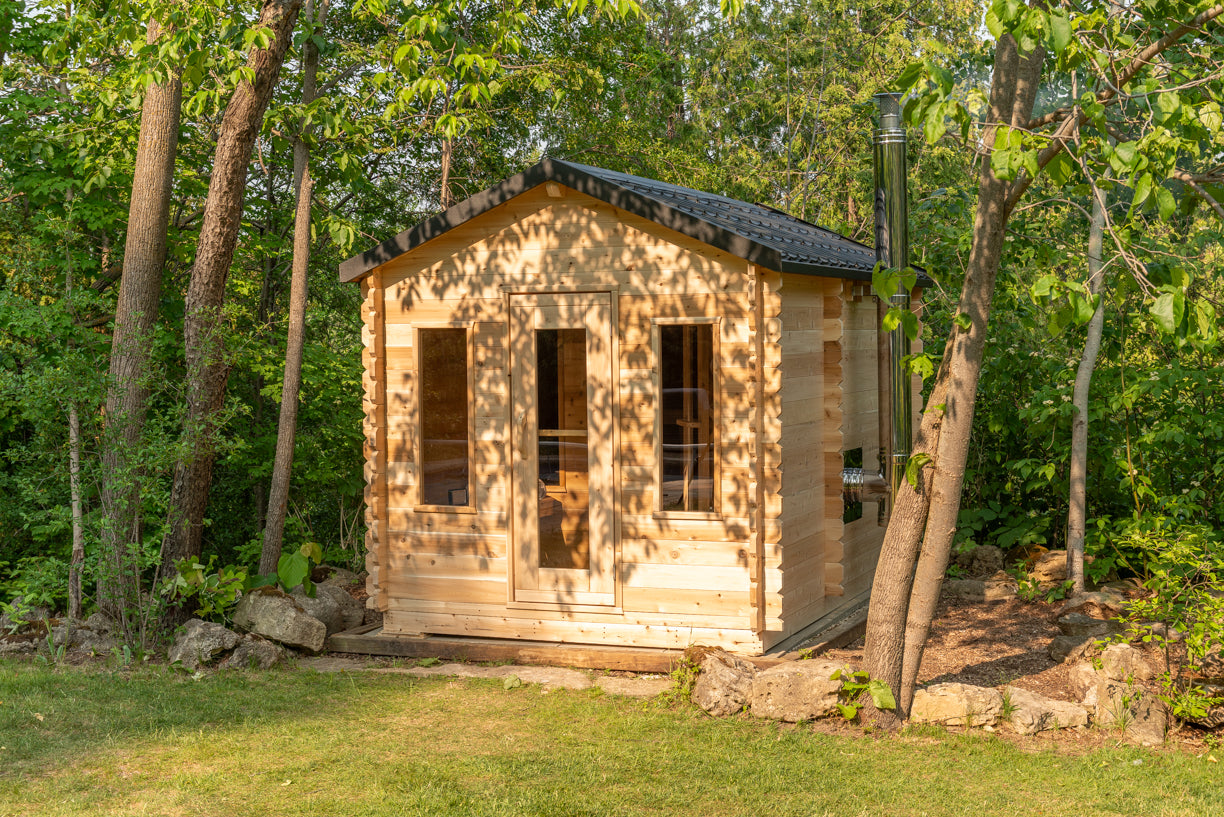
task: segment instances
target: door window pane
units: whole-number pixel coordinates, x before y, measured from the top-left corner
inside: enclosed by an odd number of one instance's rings
[[[421,503],[429,505],[464,506],[469,505],[468,384],[467,335],[466,329],[419,329],[420,368],[421,469],[420,482]]]
[[[714,424],[714,392],[713,324],[665,325],[659,327],[660,341],[661,481],[660,510],[715,512],[717,492],[715,482],[716,442]]]
[[[586,331],[582,329],[536,329],[537,365],[538,503],[539,566],[545,568],[590,569],[587,408]]]

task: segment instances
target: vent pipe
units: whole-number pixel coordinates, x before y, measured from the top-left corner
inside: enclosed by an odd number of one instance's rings
[[[880,500],[880,524],[887,524],[891,502],[899,491],[911,446],[912,432],[910,382],[902,362],[910,353],[910,342],[900,324],[890,333],[878,329],[878,363],[880,474],[869,474],[860,469],[847,469],[843,472],[844,494],[848,501]],[[906,148],[906,137],[897,93],[880,93],[875,96],[880,121],[873,135],[875,241],[877,261],[887,268],[902,269],[909,267]],[[879,299],[877,328],[890,307],[910,308],[910,293],[902,286],[890,299]]]

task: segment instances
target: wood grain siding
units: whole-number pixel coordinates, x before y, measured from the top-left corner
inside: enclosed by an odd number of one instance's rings
[[[877,301],[866,285],[843,282],[844,321],[843,336],[843,451],[862,447],[864,468],[875,473],[880,469],[878,366]],[[845,525],[841,535],[842,553],[835,566],[830,568],[829,580],[836,583],[845,597],[852,597],[869,590],[885,530],[878,523],[879,503],[864,502],[862,517]]]
[[[371,595],[386,613],[385,632],[465,635],[678,648],[697,643],[759,654],[763,642],[752,626],[759,619],[770,632],[780,630],[781,597],[753,605],[749,575],[756,569],[767,587],[783,587],[780,513],[780,358],[774,349],[757,375],[752,292],[744,261],[564,187],[560,199],[534,189],[383,265],[367,278],[367,342],[377,341],[367,360],[366,391],[377,411],[367,412]],[[511,419],[509,293],[550,292],[599,291],[613,293],[616,455],[620,476],[615,498],[617,605],[599,609],[590,604],[513,602],[508,576],[516,553],[508,518],[512,489],[507,448],[515,442]],[[705,519],[670,519],[655,509],[655,415],[658,403],[651,319],[718,319],[717,367],[721,384],[717,433],[723,456],[718,481],[720,517]],[[423,324],[468,326],[472,372],[472,503],[465,511],[415,508],[418,433],[415,328]],[[757,440],[758,406],[754,397],[757,382],[772,392],[773,406],[764,415],[777,429],[770,438]],[[761,523],[751,498],[759,485],[766,494]],[[781,330],[775,314],[764,321],[777,345]]]
[[[836,351],[840,338],[840,314],[836,303],[841,281],[788,274],[780,277],[777,339],[767,353],[780,376],[779,411],[776,421],[782,455],[780,487],[781,511],[781,543],[780,585],[776,590],[781,600],[783,627],[769,634],[771,643],[781,640],[810,623],[823,612],[826,600],[826,556],[829,544],[828,449],[840,445],[840,358]],[[840,484],[836,504],[840,523]]]
[[[361,308],[363,347],[363,425],[366,486],[364,496],[365,503],[367,590],[371,602],[379,609],[386,609],[385,567],[388,563],[388,513],[386,479],[388,462],[387,447],[385,338],[384,299],[380,275],[371,275],[361,282],[362,302]]]

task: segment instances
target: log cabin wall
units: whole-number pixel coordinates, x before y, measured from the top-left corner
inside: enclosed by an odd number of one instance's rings
[[[761,625],[780,630],[781,600],[761,591],[780,582],[779,503],[767,469],[777,470],[779,446],[759,440],[754,430],[763,417],[778,415],[757,396],[757,369],[769,363],[757,357],[754,329],[777,318],[758,316],[747,262],[560,185],[551,182],[531,190],[375,269],[364,284],[370,319],[367,394],[368,475],[372,488],[369,592],[385,616],[385,634],[431,633],[665,647],[707,644],[752,653],[763,649]],[[615,501],[616,601],[607,607],[515,603],[509,576],[513,565],[508,448],[511,444],[509,292],[608,291],[614,304],[615,449],[618,473]],[[657,426],[659,386],[656,322],[702,319],[716,328],[718,512],[705,518],[684,518],[659,510]],[[413,347],[421,327],[466,327],[471,367],[470,505],[461,509],[422,509],[419,494],[418,350]],[[756,516],[758,484],[769,515]],[[757,459],[757,444],[766,445],[766,460]]]

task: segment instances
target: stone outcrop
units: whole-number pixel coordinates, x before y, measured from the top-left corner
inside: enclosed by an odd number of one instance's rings
[[[949,580],[944,582],[944,589],[947,594],[953,597],[976,602],[991,602],[1006,601],[1017,597],[1017,585],[1014,579],[1004,574],[1002,579],[995,575],[986,580],[972,579]]]
[[[998,690],[955,683],[941,683],[915,691],[910,713],[910,722],[974,727],[991,726],[997,723],[1003,709],[1003,699]]]
[[[1007,719],[1009,724],[1018,734],[1029,735],[1052,729],[1085,727],[1089,722],[1089,714],[1086,708],[1077,704],[1056,700],[1013,686],[1007,686],[1005,693],[1007,708],[1011,709]]]
[[[322,622],[325,626],[327,635],[345,631],[361,625],[364,615],[363,607],[342,586],[324,583],[315,585],[315,594],[313,598],[307,595],[301,586],[295,587],[291,594],[295,602],[310,616]]]
[[[253,590],[244,595],[235,609],[234,616],[235,625],[249,632],[292,647],[298,647],[311,652],[318,652],[322,650],[328,629],[322,622],[306,613],[293,597],[273,588],[265,587]]]
[[[955,562],[970,578],[983,578],[992,576],[1004,568],[1004,560],[1003,553],[1000,548],[990,545],[980,545],[957,555]]]
[[[185,669],[194,671],[210,663],[221,654],[235,648],[240,640],[240,636],[222,625],[191,618],[178,632],[169,650],[168,658],[171,663],[179,662]]]
[[[725,716],[740,712],[749,704],[756,668],[750,663],[721,650],[709,650],[699,657],[700,664],[699,674],[691,694],[691,700],[706,712],[714,716]]]
[[[811,720],[838,712],[837,705],[843,683],[841,679],[835,680],[830,677],[840,669],[847,675],[852,671],[839,662],[815,659],[786,663],[758,672],[752,682],[750,710],[754,717],[793,722]]]
[[[1139,681],[1148,681],[1155,677],[1155,673],[1142,650],[1136,648],[1127,644],[1113,644],[1106,647],[1101,656],[1101,672],[1106,678],[1116,681],[1125,681],[1132,679]]]
[[[1052,660],[1063,663],[1074,663],[1094,654],[1097,650],[1095,637],[1089,636],[1079,636],[1059,635],[1054,638],[1048,648],[1048,653]]]
[[[1117,728],[1126,740],[1139,745],[1152,746],[1161,744],[1164,740],[1168,718],[1166,708],[1160,700],[1146,690],[1132,683],[1104,680],[1096,688],[1096,705],[1094,721],[1101,728]]]
[[[227,669],[245,670],[252,669],[268,669],[277,664],[286,654],[286,649],[271,642],[250,634],[245,634],[241,639],[231,653],[218,663],[218,668]]]
[[[1044,587],[1058,585],[1067,580],[1066,555],[1066,550],[1051,550],[1041,554],[1028,573],[1030,578],[1036,581]]]
[[[1059,629],[1064,635],[1076,637],[1087,637],[1102,638],[1122,632],[1123,627],[1119,621],[1095,618],[1080,612],[1068,612],[1058,617],[1056,622]]]

